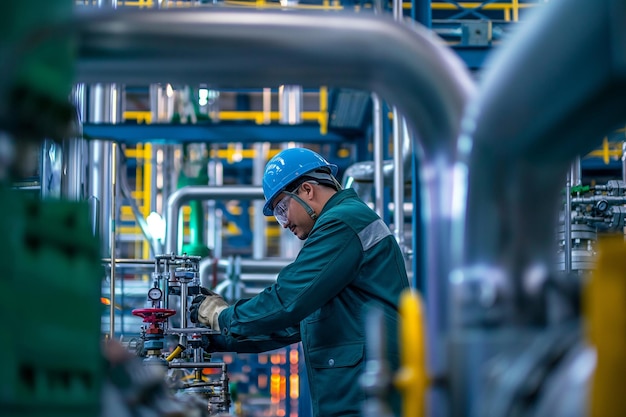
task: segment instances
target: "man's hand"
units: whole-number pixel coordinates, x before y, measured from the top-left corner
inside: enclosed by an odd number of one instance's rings
[[[214,330],[220,330],[218,319],[220,313],[230,305],[218,294],[202,287],[201,289],[202,294],[195,297],[189,309],[190,313],[190,320],[195,323],[199,323],[208,326]]]

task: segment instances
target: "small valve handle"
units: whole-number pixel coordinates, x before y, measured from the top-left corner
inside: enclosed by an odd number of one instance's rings
[[[136,309],[132,310],[132,314],[143,318],[143,322],[150,323],[157,323],[164,322],[167,318],[176,314],[176,310],[171,309],[157,308],[145,308],[141,309]]]

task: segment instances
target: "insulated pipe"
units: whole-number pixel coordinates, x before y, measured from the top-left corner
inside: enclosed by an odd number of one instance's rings
[[[541,11],[525,21],[507,45],[498,51],[484,75],[481,93],[469,107],[463,123],[464,129],[458,148],[464,151],[470,168],[464,243],[464,270],[470,270],[475,266],[503,272],[506,286],[513,290],[515,302],[508,320],[512,322],[526,322],[528,310],[524,301],[533,296],[525,291],[524,280],[530,278],[543,280],[554,267],[555,241],[554,236],[556,213],[560,204],[560,191],[565,172],[574,159],[598,146],[605,134],[624,121],[626,104],[626,32],[620,20],[626,13],[626,2],[614,0],[559,0],[543,5]],[[586,24],[586,31],[577,30],[577,19],[584,17]],[[527,188],[530,183],[533,187],[533,198],[528,198]]]
[[[177,242],[178,234],[178,214],[180,209],[184,203],[194,200],[236,199],[241,200],[251,200],[264,198],[263,192],[261,187],[244,186],[234,186],[230,187],[224,186],[219,187],[203,186],[187,186],[179,189],[171,194],[167,200],[166,209],[166,226],[165,249],[165,254],[178,254]]]

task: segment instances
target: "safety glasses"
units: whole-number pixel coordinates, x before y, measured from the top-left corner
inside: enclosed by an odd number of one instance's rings
[[[275,217],[279,224],[283,227],[287,224],[288,220],[288,213],[290,202],[292,198],[291,193],[289,193],[279,201],[273,209],[273,213]]]
[[[283,227],[287,224],[288,220],[288,212],[291,199],[296,199],[313,219],[317,218],[316,217],[315,213],[311,207],[304,201],[298,196],[302,184],[292,192],[286,191],[282,191],[285,195],[276,205],[273,210],[273,213],[279,224]],[[315,185],[319,185],[318,181],[305,181],[307,183]]]

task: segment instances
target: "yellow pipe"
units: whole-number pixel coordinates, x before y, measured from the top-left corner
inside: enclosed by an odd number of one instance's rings
[[[428,378],[426,370],[426,342],[422,304],[419,294],[410,288],[401,294],[399,307],[400,325],[400,356],[401,364],[394,381],[396,386],[402,394],[402,416],[407,417],[420,417],[425,416],[425,393],[428,382]]]
[[[167,356],[166,361],[170,362],[171,361],[180,355],[180,353],[186,348],[180,344],[178,344],[174,350],[173,350],[169,356]]]
[[[320,111],[305,111],[301,112],[301,116],[304,121],[314,121],[320,123],[320,130],[321,134],[327,134],[327,118],[328,118],[326,105],[327,95],[327,91],[325,87],[320,92]],[[220,111],[218,115],[218,120],[233,120],[237,121],[244,120],[251,120],[258,124],[265,124],[268,115],[268,112],[258,111]],[[138,123],[142,123],[151,124],[151,113],[142,111],[124,111],[124,120],[134,120]],[[270,121],[278,121],[280,118],[280,112],[272,110],[269,114]],[[322,100],[324,100],[324,104],[322,109]]]
[[[599,239],[597,265],[584,292],[583,304],[587,321],[587,336],[597,352],[597,362],[591,384],[590,407],[590,417],[626,416],[626,398],[623,394],[623,376],[626,369],[626,281],[623,276],[626,269],[626,245],[623,234],[610,235]]]
[[[609,145],[608,138],[604,136],[602,148],[603,152],[603,160],[605,164],[609,164],[610,160],[609,153]]]
[[[511,3],[493,3],[485,4],[481,2],[459,2],[455,3],[439,2],[431,2],[431,10],[459,10],[468,9],[491,10],[512,10],[519,9],[528,8],[538,6],[535,4],[513,4],[518,2],[515,0]]]

